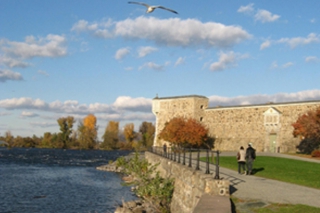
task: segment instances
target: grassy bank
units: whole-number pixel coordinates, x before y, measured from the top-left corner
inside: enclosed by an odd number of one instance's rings
[[[254,164],[254,169],[253,171],[255,176],[263,177],[267,178],[295,184],[320,189],[320,181],[319,177],[320,165],[319,163],[315,163],[283,158],[264,156],[258,156]],[[238,167],[237,162],[235,157],[220,157],[220,166],[231,169],[237,171]]]
[[[268,204],[261,206],[259,201],[249,200],[241,200],[237,198],[231,196],[232,203],[234,204],[232,211],[232,213],[249,213],[247,212],[254,213],[320,213],[320,208],[313,207],[299,204],[295,205],[287,204],[276,204],[274,203]]]

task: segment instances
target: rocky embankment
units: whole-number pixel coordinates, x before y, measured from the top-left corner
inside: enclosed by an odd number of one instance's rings
[[[160,212],[155,209],[153,205],[147,201],[146,200],[138,199],[138,200],[126,202],[122,201],[122,205],[118,206],[115,211],[114,213],[155,213]],[[123,168],[119,167],[117,167],[115,162],[113,162],[113,163],[96,167],[96,169],[104,171],[121,173],[123,172]],[[125,182],[131,182],[134,178],[130,176],[125,176],[121,179]]]

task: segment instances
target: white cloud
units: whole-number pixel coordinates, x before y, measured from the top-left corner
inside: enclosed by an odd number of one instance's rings
[[[37,114],[29,111],[22,111],[21,116],[22,117],[30,117],[28,118],[32,117],[36,117],[40,115]]]
[[[293,93],[279,93],[271,95],[261,94],[254,95],[248,96],[226,97],[218,96],[210,96],[209,98],[210,106],[214,107],[215,106],[230,106],[245,105],[264,104],[270,102],[276,103],[289,102],[306,101],[315,100],[319,100],[320,98],[320,90],[306,90],[308,91],[304,91]]]
[[[274,63],[273,61],[270,68],[273,69],[274,69],[278,68],[278,64],[275,60]]]
[[[254,10],[253,6],[255,5],[252,3],[249,4],[245,6],[242,6],[236,11],[240,13],[244,13],[248,14],[253,12]]]
[[[312,23],[316,23],[316,19],[314,18],[309,21]]]
[[[279,19],[280,17],[279,15],[273,14],[270,12],[266,10],[258,10],[258,12],[256,13],[254,17],[256,21],[261,21],[262,23],[269,22],[273,22]]]
[[[123,111],[146,112],[150,112],[152,103],[151,99],[141,98],[133,98],[125,96],[118,97],[114,103],[110,105],[101,103],[81,104],[75,100],[69,100],[62,102],[57,100],[50,103],[46,103],[46,102],[40,99],[34,99],[26,97],[7,99],[0,100],[0,107],[9,110],[16,110],[21,109],[26,111],[35,110],[46,112],[62,113],[71,114],[75,114],[82,115],[92,113],[104,113],[108,114],[123,113]]]
[[[292,62],[288,62],[279,66],[277,62],[275,61],[273,62],[272,63],[270,67],[270,69],[276,69],[281,68],[285,69],[294,65],[294,63]]]
[[[139,70],[141,70],[145,68],[146,68],[158,71],[163,71],[165,67],[166,66],[169,64],[161,65],[157,64],[153,62],[148,62],[139,67]]]
[[[111,32],[106,28],[108,28],[113,25],[113,23],[111,19],[106,20],[108,21],[103,21],[99,23],[96,22],[89,24],[89,22],[84,20],[81,20],[74,24],[71,30],[79,33],[82,32],[88,32],[92,34],[94,36],[100,38],[111,38],[114,36],[112,32]]]
[[[7,112],[0,112],[0,117],[3,116],[11,115],[11,113]]]
[[[292,66],[295,64],[291,62],[288,62],[282,65],[283,68],[287,68]]]
[[[267,40],[260,45],[260,50],[262,50],[271,46],[271,44],[279,44],[283,43],[289,45],[292,49],[297,47],[298,46],[302,46],[311,44],[318,43],[320,42],[320,35],[318,35],[314,33],[310,33],[307,37],[301,37],[287,38],[283,38],[276,40]]]
[[[122,48],[118,50],[117,51],[114,57],[116,58],[114,59],[120,60],[124,58],[124,57],[130,53],[130,48],[126,47],[127,48]]]
[[[8,67],[12,68],[16,67],[25,68],[29,66],[30,66],[30,64],[26,62],[24,62],[21,60],[10,57],[5,56],[1,56],[0,59],[0,64],[3,64],[7,66]]]
[[[277,42],[280,43],[284,43],[288,44],[291,48],[294,48],[301,45],[306,45],[314,43],[319,43],[320,41],[320,36],[314,33],[310,33],[306,38],[301,37],[289,38],[283,38],[278,40]]]
[[[246,55],[242,55],[235,53],[232,51],[227,53],[221,52],[219,54],[219,61],[211,64],[209,69],[212,71],[220,71],[233,67],[237,65],[237,61],[241,59],[249,57]]]
[[[23,80],[23,79],[20,73],[15,72],[8,70],[0,70],[0,82],[5,82],[9,80],[17,81],[19,80]]]
[[[97,35],[99,31],[104,31],[109,36],[105,36],[105,38],[116,37],[121,37],[129,39],[138,39],[149,40],[161,45],[172,46],[181,46],[185,47],[196,46],[221,48],[230,47],[247,39],[252,38],[250,34],[238,26],[227,26],[223,24],[212,22],[208,22],[204,23],[195,19],[187,19],[183,20],[178,18],[164,19],[158,19],[154,17],[146,17],[142,16],[135,19],[131,19],[129,18],[122,21],[115,22],[107,21],[105,25],[102,22],[96,25],[90,24],[86,21],[82,20],[75,24],[71,30],[81,32],[88,32],[94,35]]]
[[[24,97],[22,98],[16,98],[0,100],[0,106],[1,108],[10,109],[43,109],[47,108],[47,104],[43,101],[39,99],[35,99]]]
[[[131,109],[131,110],[133,109],[141,111],[145,111],[147,110],[151,111],[152,100],[141,97],[137,98],[133,98],[128,96],[121,96],[117,98],[113,105],[115,108],[122,109],[127,109],[125,110]]]
[[[38,73],[45,76],[49,76],[49,75],[46,71],[42,70],[38,70]]]
[[[63,36],[50,34],[43,38],[38,38],[38,40],[32,36],[27,36],[24,42],[19,42],[6,40],[2,40],[0,48],[7,55],[18,58],[25,59],[36,57],[58,57],[63,56],[67,54],[67,49],[65,45],[67,39]]]
[[[57,122],[30,122],[29,124],[34,127],[42,127],[40,128],[54,127],[58,126]]]
[[[149,54],[158,50],[159,49],[150,46],[146,46],[144,47],[140,47],[138,51],[138,57],[140,58],[144,57]]]
[[[315,56],[309,56],[305,58],[305,60],[307,63],[314,62],[319,62],[320,60],[320,59]]]
[[[128,71],[134,70],[133,69],[133,67],[125,67],[124,69]]]
[[[254,9],[253,5],[255,4],[251,3],[245,6],[241,6],[237,11],[237,12],[246,14],[251,15],[255,14],[253,15],[255,21],[259,21],[263,23],[269,22],[273,22],[279,19],[280,17],[280,15],[274,14],[273,15],[270,11],[262,9],[256,10]]]
[[[89,22],[84,20],[80,20],[76,23],[75,23],[71,29],[71,31],[81,32],[90,31],[94,31],[98,29],[98,25],[97,23],[89,24]]]
[[[185,58],[181,57],[179,57],[175,63],[175,66],[177,66],[185,63]]]
[[[269,40],[267,40],[260,45],[260,50],[262,50],[271,46],[271,41]]]

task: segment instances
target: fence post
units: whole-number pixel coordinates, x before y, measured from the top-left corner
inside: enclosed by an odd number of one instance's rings
[[[217,152],[216,163],[216,168],[215,175],[214,179],[220,179],[219,174],[219,150],[217,150],[216,154]]]
[[[200,170],[199,164],[200,158],[200,149],[198,149],[197,157],[197,161],[196,170]]]
[[[209,166],[209,149],[207,149],[206,158],[206,170],[205,174],[209,174],[210,173]]]
[[[192,167],[192,163],[191,162],[192,160],[191,157],[192,159],[191,152],[192,151],[190,147],[189,158],[189,167]]]
[[[178,162],[180,165],[180,151],[179,149],[178,156]]]
[[[183,148],[183,165],[185,165],[185,148]]]

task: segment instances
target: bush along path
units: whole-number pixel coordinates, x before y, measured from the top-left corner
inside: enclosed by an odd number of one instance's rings
[[[129,157],[121,157],[117,159],[114,163],[110,163],[106,166],[98,167],[97,169],[103,170],[120,172],[126,175],[123,179],[126,185],[131,185],[133,191],[141,200],[135,201],[123,202],[121,206],[116,209],[115,213],[129,212],[133,212],[168,213],[170,212],[170,205],[173,193],[174,187],[174,180],[167,178],[165,179],[161,177],[159,173],[156,169],[158,165],[152,165],[143,157],[137,152],[133,156]]]

